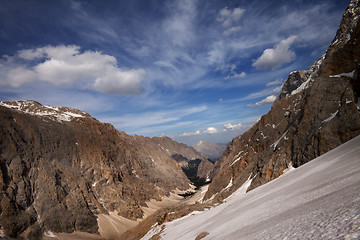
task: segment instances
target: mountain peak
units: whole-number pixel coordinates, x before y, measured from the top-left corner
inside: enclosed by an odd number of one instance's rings
[[[0,106],[6,107],[12,109],[28,114],[40,117],[44,117],[51,120],[59,122],[67,122],[71,121],[75,118],[90,118],[91,116],[84,112],[77,109],[66,107],[59,107],[48,105],[43,105],[36,101],[32,100],[25,101],[12,101],[0,102]]]

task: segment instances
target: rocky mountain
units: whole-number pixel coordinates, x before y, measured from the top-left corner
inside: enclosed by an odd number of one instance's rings
[[[325,54],[306,71],[296,71],[291,73],[282,88],[281,94],[275,101],[270,111],[265,115],[249,130],[240,136],[233,139],[216,165],[213,173],[215,176],[204,199],[213,199],[218,202],[228,196],[242,185],[247,179],[252,179],[250,190],[280,176],[288,168],[297,167],[325,153],[339,145],[360,134],[360,114],[359,110],[360,78],[360,25],[359,21],[360,9],[360,4],[359,0],[353,0],[347,8],[335,37]]]
[[[1,228],[5,235],[13,237],[23,236],[30,239],[40,239],[44,231],[63,232],[70,232],[79,231],[97,234],[99,230],[97,218],[98,214],[105,214],[114,213],[125,218],[135,220],[143,217],[144,213],[143,208],[147,206],[147,201],[154,199],[160,200],[175,189],[186,190],[190,187],[190,182],[183,172],[180,165],[170,157],[166,150],[171,148],[167,145],[161,145],[164,139],[154,139],[138,136],[130,136],[115,129],[112,125],[99,122],[88,114],[75,109],[60,107],[46,106],[34,101],[0,102],[0,222]],[[167,144],[172,144],[170,139],[166,139]]]
[[[192,147],[197,151],[206,155],[210,160],[215,162],[216,161],[220,158],[222,154],[225,150],[226,149],[226,145],[211,143],[212,142],[203,141],[201,140]]]

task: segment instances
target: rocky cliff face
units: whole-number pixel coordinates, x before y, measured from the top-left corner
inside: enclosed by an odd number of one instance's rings
[[[109,124],[101,123],[87,114],[75,109],[45,106],[33,101],[16,101],[12,102],[1,102],[0,108],[0,225],[6,235],[14,237],[25,231],[29,238],[38,239],[42,231],[49,230],[56,232],[64,232],[83,231],[91,233],[98,233],[97,214],[115,212],[128,219],[142,218],[143,214],[141,207],[146,206],[146,201],[152,199],[159,199],[176,188],[184,190],[189,188],[189,182],[178,163],[172,159],[168,155],[157,142],[149,138],[128,135],[115,129]]]
[[[359,1],[352,1],[346,11],[336,36],[324,55],[306,71],[297,71],[292,73],[284,84],[280,95],[275,101],[269,113],[265,115],[249,130],[242,135],[233,139],[218,162],[213,173],[215,176],[204,199],[214,198],[220,200],[228,196],[249,178],[253,179],[250,189],[261,185],[281,175],[286,168],[299,166],[334,148],[339,145],[360,134],[359,90],[360,78],[359,72],[360,50],[360,25],[359,21],[360,5]]]

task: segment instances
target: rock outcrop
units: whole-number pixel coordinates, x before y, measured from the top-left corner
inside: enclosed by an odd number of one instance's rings
[[[242,185],[249,177],[253,179],[250,190],[280,176],[289,167],[297,167],[313,159],[360,134],[359,90],[360,78],[359,72],[360,54],[360,25],[359,21],[360,3],[354,0],[350,4],[345,13],[336,36],[324,55],[306,71],[297,71],[292,73],[284,84],[280,95],[275,101],[270,111],[265,115],[249,130],[240,136],[233,139],[216,165],[213,173],[215,176],[204,199],[213,198],[218,201],[222,200]]]
[[[106,214],[114,212],[123,217],[134,220],[143,217],[142,207],[147,206],[146,201],[153,199],[161,200],[162,196],[167,195],[175,189],[185,190],[189,188],[189,181],[183,172],[179,164],[175,161],[153,139],[137,136],[133,137],[117,130],[111,124],[101,123],[87,114],[75,109],[49,106],[44,106],[34,101],[15,101],[0,103],[0,224],[2,229],[7,236],[16,237],[25,231],[28,238],[37,239],[42,231],[65,232],[81,231],[92,233],[98,233],[97,214]]]

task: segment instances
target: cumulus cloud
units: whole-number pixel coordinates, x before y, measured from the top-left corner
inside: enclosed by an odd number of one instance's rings
[[[275,95],[271,95],[269,96],[264,99],[260,101],[255,103],[256,104],[248,104],[247,106],[253,107],[256,106],[261,106],[261,105],[273,103],[276,99],[276,96]]]
[[[219,11],[218,16],[216,20],[219,22],[221,22],[224,27],[228,27],[232,24],[237,22],[243,14],[245,11],[245,10],[240,8],[228,9],[228,7],[225,7]]]
[[[186,132],[180,135],[181,136],[189,136],[200,135],[200,131],[198,130],[195,132]]]
[[[289,49],[291,45],[298,37],[294,35],[295,36],[291,36],[288,38],[283,40],[273,48],[266,49],[263,53],[252,65],[253,66],[257,69],[261,70],[270,69],[274,70],[281,67],[283,64],[288,63],[294,60],[296,55],[295,52]]]
[[[224,125],[225,130],[234,130],[239,129],[243,126],[242,125],[240,122],[237,124],[232,125],[231,123],[228,123]]]
[[[204,132],[204,133],[209,134],[215,134],[219,132],[219,130],[213,127],[211,127],[207,128]]]
[[[103,93],[110,94],[126,95],[131,94],[140,94],[143,90],[142,82],[146,79],[146,72],[142,69],[122,69],[118,67],[116,58],[110,55],[99,52],[90,51],[80,52],[80,47],[74,45],[62,46],[48,46],[34,49],[20,50],[15,57],[22,61],[24,65],[6,67],[5,80],[4,78],[1,85],[9,85],[13,87],[19,87],[25,83],[39,81],[45,81],[57,86],[67,85],[70,86],[77,84],[84,88],[92,89]]]

